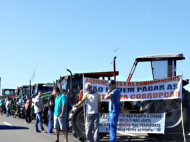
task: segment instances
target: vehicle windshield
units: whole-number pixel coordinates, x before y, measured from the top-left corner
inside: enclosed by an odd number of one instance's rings
[[[174,60],[162,60],[160,61],[152,61],[152,69],[153,77],[156,81],[156,79],[161,79],[169,77],[175,76],[175,69]]]
[[[67,80],[65,79],[63,79],[61,85],[62,83],[62,89],[65,89],[66,91],[67,84]]]
[[[72,78],[72,89],[74,93],[79,93],[80,89],[79,91],[80,86],[79,88],[80,85],[82,90],[83,83],[83,79],[79,77],[80,78],[74,77],[76,78]],[[70,88],[70,79],[69,79],[67,84],[66,91],[67,91],[67,93]]]
[[[43,92],[43,93],[46,92],[50,92],[51,91],[52,92],[53,91],[53,87],[47,86],[36,86],[34,90],[34,93],[36,96],[39,90]]]
[[[5,96],[9,96],[13,95],[14,96],[15,95],[15,91],[13,90],[5,90],[4,93]]]
[[[19,88],[19,95],[24,95],[22,94],[26,95],[29,95],[29,88]]]
[[[137,65],[132,78],[131,77],[131,82],[136,81],[144,81],[153,80],[152,73],[151,65],[150,62],[139,62]]]

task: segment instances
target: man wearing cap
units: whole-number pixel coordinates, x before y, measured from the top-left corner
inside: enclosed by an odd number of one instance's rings
[[[109,89],[106,94],[105,99],[110,99],[109,102],[109,119],[110,135],[110,142],[116,142],[116,138],[117,124],[120,112],[120,93],[119,89],[116,88],[116,82],[114,80],[110,80],[108,83]]]
[[[78,107],[78,106],[86,101],[86,113],[87,111],[86,118],[86,136],[87,142],[99,142],[99,108],[101,100],[100,99],[100,95],[92,90],[92,86],[91,83],[87,83],[86,82],[85,87],[87,91],[84,95],[82,101],[81,100],[78,104],[74,105],[74,107]],[[92,133],[93,131],[93,135]]]

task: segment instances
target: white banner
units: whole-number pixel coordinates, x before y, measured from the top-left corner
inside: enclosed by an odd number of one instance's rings
[[[128,133],[153,133],[164,134],[165,126],[165,113],[144,114],[122,114],[124,113],[120,114],[117,126],[117,133],[127,134]],[[100,123],[99,130],[101,133],[104,132],[109,132],[109,125],[108,121],[109,115],[110,114],[104,113],[100,119]]]
[[[147,81],[141,82],[125,82],[117,81],[117,88],[120,90],[121,94],[121,101],[135,101],[150,100],[154,100],[173,99],[180,99],[182,96],[182,76],[174,76],[176,77],[172,77],[158,80]],[[90,78],[85,78],[85,76],[83,82],[84,84],[88,82],[89,82],[92,84],[93,88],[94,91],[99,93],[101,96],[101,100],[104,101],[109,101],[104,98],[108,90],[108,86],[105,85],[108,83],[108,80],[101,80]],[[86,92],[85,85],[83,85],[84,94]]]

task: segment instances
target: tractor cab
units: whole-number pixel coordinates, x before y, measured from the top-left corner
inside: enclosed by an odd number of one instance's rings
[[[42,91],[43,94],[50,92],[52,93],[54,85],[53,83],[37,83],[39,84],[34,84],[32,87],[32,95],[36,96],[38,92],[38,91]]]
[[[59,78],[63,81],[61,81],[62,87],[62,89],[66,91],[67,92],[72,89],[73,92],[75,93],[79,93],[80,89],[84,88],[83,87],[83,77],[86,77],[100,79],[104,79],[102,80],[106,79],[110,80],[111,77],[113,77],[113,73],[112,71],[110,72],[98,72],[82,73],[75,73],[70,75],[64,76],[62,76]],[[118,73],[120,72],[116,71],[116,76],[120,74]],[[58,87],[60,87],[60,85],[61,84],[57,83]],[[59,80],[56,81],[59,82]]]
[[[21,96],[21,97],[24,101],[25,103],[26,99],[26,96],[29,95],[29,86],[27,85],[22,85],[24,86],[17,87],[15,90],[16,97],[17,96]]]
[[[11,98],[15,97],[15,89],[2,89],[2,96],[5,97],[9,97],[9,99],[13,99]]]
[[[21,96],[19,95],[24,96],[29,95],[29,86],[28,85],[24,85],[19,87],[18,87],[16,91],[17,95],[18,95]]]
[[[136,68],[138,63],[143,62],[150,62],[150,71],[152,75],[152,79],[154,80],[166,78],[176,76],[177,74],[176,69],[177,71],[177,61],[181,60],[185,60],[185,56],[184,58],[183,54],[161,54],[157,55],[145,56],[137,57],[133,65],[129,75],[127,81],[130,82]],[[189,80],[184,80],[183,83],[184,86],[188,84],[189,82]],[[144,74],[142,73],[141,73],[142,75]]]
[[[109,72],[97,72],[81,73],[76,73],[72,74],[70,71],[71,74],[66,76],[62,76],[60,77],[61,81],[61,86],[63,91],[68,92],[70,95],[70,99],[72,104],[76,104],[78,100],[78,97],[80,90],[84,89],[83,88],[83,77],[87,77],[92,78],[101,79],[105,80],[104,79],[110,80],[110,78],[114,76],[114,75],[113,71]],[[59,88],[60,86],[60,80],[56,80],[57,84],[56,84]],[[119,75],[119,73],[120,72],[116,71],[115,76]]]

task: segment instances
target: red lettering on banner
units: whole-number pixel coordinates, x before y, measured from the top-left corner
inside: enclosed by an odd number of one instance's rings
[[[158,98],[158,93],[153,93],[153,98]]]
[[[128,100],[128,96],[126,95],[124,95],[120,97],[120,100]]]
[[[180,81],[180,76],[177,76],[177,81]]]
[[[122,82],[117,82],[117,86],[122,86],[123,85]]]
[[[136,99],[141,99],[141,94],[137,94],[136,97]]]
[[[126,99],[128,99],[128,95],[124,95],[124,99],[128,100]]]
[[[174,97],[174,92],[172,90],[170,93],[170,97]]]
[[[136,82],[136,86],[139,86],[140,83],[138,82]]]
[[[142,94],[142,99],[146,99],[146,94]]]
[[[147,94],[147,99],[151,98],[150,99],[152,98],[152,94],[150,93]]]
[[[159,98],[160,98],[164,95],[163,94],[161,91],[159,94]]]
[[[164,98],[168,98],[169,97],[169,93],[167,92],[164,93]]]
[[[126,86],[126,82],[124,82],[124,86]]]
[[[178,91],[175,92],[175,97],[179,97],[180,96],[180,92]]]
[[[86,78],[86,84],[87,82],[92,83],[92,79],[90,79]]]
[[[161,79],[161,83],[164,83],[165,81],[165,79]]]
[[[133,93],[130,97],[130,99],[135,99],[135,95]]]
[[[134,86],[134,82],[128,82],[128,86]]]

